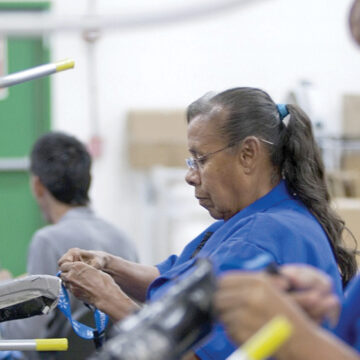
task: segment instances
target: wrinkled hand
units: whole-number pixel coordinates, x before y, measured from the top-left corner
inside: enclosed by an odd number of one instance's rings
[[[291,301],[289,301],[288,295],[284,294],[273,285],[271,281],[271,277],[263,273],[235,272],[229,272],[219,279],[218,284],[218,289],[215,296],[215,308],[221,321],[225,324],[226,332],[240,345],[244,342],[266,323],[277,315],[282,314],[288,317],[294,309],[295,313],[297,306]]]
[[[274,276],[263,273],[253,273],[236,271],[225,274],[218,282],[218,289],[215,296],[215,306],[221,321],[225,324],[227,332],[234,340],[240,344],[244,342],[262,326],[276,315],[283,314],[295,323],[305,323],[307,317],[304,311],[314,320],[319,322],[326,318],[335,323],[339,312],[339,303],[337,298],[332,292],[331,279],[324,274],[309,266],[290,265],[280,268],[281,276]],[[285,292],[291,287],[293,291]]]
[[[92,251],[84,250],[77,248],[72,248],[65,253],[58,261],[58,266],[61,268],[63,264],[67,263],[78,262],[82,262],[91,266],[97,269],[101,270],[105,267],[108,254],[102,251]]]
[[[111,288],[118,287],[111,276],[83,262],[76,261],[74,262],[65,262],[60,266],[61,274],[61,278],[65,285],[74,295],[76,297],[83,301],[96,306],[102,301]]]
[[[314,320],[319,323],[326,319],[330,321],[332,325],[336,325],[340,311],[339,299],[333,293],[332,279],[329,276],[313,267],[305,265],[286,265],[280,268],[280,273],[287,279],[290,288],[294,290],[290,293],[293,300]]]

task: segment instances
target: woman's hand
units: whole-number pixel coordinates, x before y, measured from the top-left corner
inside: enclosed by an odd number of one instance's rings
[[[105,294],[105,290],[114,286],[117,286],[111,277],[107,274],[83,262],[76,261],[74,262],[66,262],[60,267],[61,273],[61,278],[67,288],[72,292],[74,296],[87,303],[95,305],[99,302],[99,298]]]
[[[339,316],[340,310],[339,300],[333,292],[332,280],[328,275],[311,266],[305,265],[285,265],[280,268],[280,273],[287,279],[289,287],[294,291],[289,292],[293,299],[312,319],[318,323],[320,323],[325,320],[329,320],[332,325],[336,325]]]
[[[65,263],[82,262],[91,266],[97,269],[101,270],[105,269],[107,261],[109,254],[105,252],[101,251],[92,251],[84,250],[77,248],[73,248],[69,250],[59,259],[58,264],[59,268]]]
[[[112,317],[116,320],[120,320],[138,308],[135,302],[128,297],[115,282],[111,276],[83,262],[76,261],[74,262],[65,262],[60,266],[61,274],[61,278],[66,286],[74,295],[76,297],[85,302],[95,306]]]
[[[218,313],[220,319],[224,324],[227,332],[239,345],[244,342],[266,323],[276,315],[281,314],[286,315],[291,312],[293,306],[287,299],[283,299],[282,294],[271,282],[271,277],[261,273],[237,272],[233,271],[226,274],[218,280],[218,289],[215,296],[215,307]]]
[[[215,306],[220,320],[224,323],[226,331],[238,345],[242,344],[262,326],[276,315],[283,315],[289,320],[293,328],[293,334],[276,353],[276,359],[283,360],[325,359],[330,360],[358,360],[358,354],[330,333],[325,331],[306,315],[309,314],[317,320],[325,316],[329,317],[338,311],[330,310],[339,308],[336,296],[332,294],[328,278],[317,270],[307,266],[291,265],[279,269],[283,276],[274,276],[262,273],[236,272],[229,272],[219,279],[218,288],[215,297]],[[298,306],[299,304],[306,310],[307,314]],[[293,291],[285,292],[290,286]],[[308,309],[312,305],[315,309]]]
[[[148,286],[160,275],[158,270],[155,266],[143,265],[126,260],[121,257],[115,256],[105,252],[99,251],[89,251],[76,248],[72,248],[59,259],[58,263],[60,270],[65,271],[71,268],[70,264],[79,263],[88,265],[105,273],[110,275],[115,282],[120,286],[123,292],[140,302],[145,301]],[[73,291],[81,291],[75,289]]]
[[[276,315],[281,314],[297,319],[305,318],[299,306],[314,320],[318,322],[329,319],[334,323],[338,317],[339,309],[339,303],[337,298],[332,292],[331,282],[326,275],[311,267],[294,265],[280,268],[281,276],[275,276],[262,273],[236,272],[229,272],[219,279],[218,289],[215,299],[215,304],[221,319],[225,324],[230,335],[237,341],[241,343],[268,321]],[[292,292],[286,292],[290,287]]]

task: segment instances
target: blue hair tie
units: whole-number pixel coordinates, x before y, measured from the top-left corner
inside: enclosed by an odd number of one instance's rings
[[[286,105],[284,104],[278,104],[276,105],[280,116],[280,120],[282,121],[288,114],[289,116],[289,112]]]

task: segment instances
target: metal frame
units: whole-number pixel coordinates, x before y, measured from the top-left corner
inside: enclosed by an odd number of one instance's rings
[[[158,25],[165,25],[188,21],[212,15],[216,15],[220,12],[230,10],[237,7],[254,5],[256,3],[268,0],[219,0],[205,5],[195,5],[188,7],[164,11],[157,13],[147,13],[131,15],[95,16],[97,15],[57,17],[53,15],[41,14],[27,14],[18,12],[14,14],[12,13],[0,14],[0,33],[11,35],[33,36],[52,33],[56,31],[82,31],[105,30],[127,30]]]

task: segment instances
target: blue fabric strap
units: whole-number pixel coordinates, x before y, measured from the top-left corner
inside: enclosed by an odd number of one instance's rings
[[[17,351],[0,351],[0,360],[19,360],[24,359],[24,355],[21,352]]]
[[[277,109],[279,113],[280,117],[281,122],[289,113],[289,112],[286,105],[284,104],[277,104]]]
[[[61,287],[58,304],[57,306],[61,312],[65,315],[70,322],[76,334],[84,339],[92,340],[91,339],[97,340],[95,338],[102,335],[107,325],[109,319],[107,315],[96,308],[94,312],[94,317],[96,329],[92,328],[73,319],[72,319],[70,302],[68,293],[65,287],[62,284]],[[61,272],[57,272],[57,276],[60,276]]]

